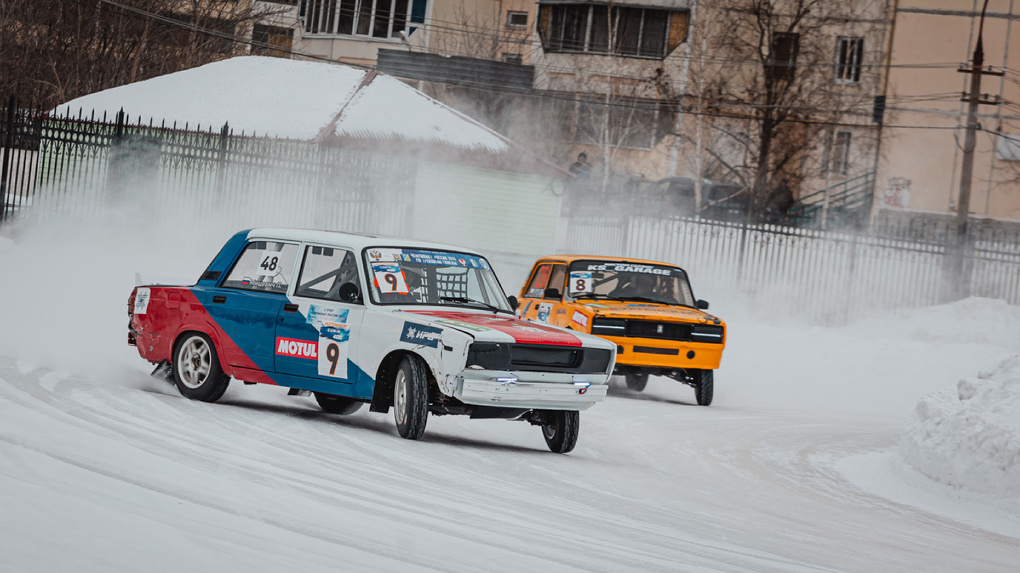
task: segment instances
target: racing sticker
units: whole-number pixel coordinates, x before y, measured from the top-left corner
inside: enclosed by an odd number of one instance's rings
[[[551,303],[542,303],[538,305],[537,322],[548,323],[553,304]]]
[[[449,319],[437,319],[435,322],[450,326],[456,328],[473,332],[482,332],[491,331],[492,329],[488,327],[470,323],[464,321]]]
[[[283,273],[283,268],[281,252],[277,251],[267,251],[261,253],[258,266],[260,275],[269,276],[275,276]]]
[[[593,290],[592,277],[592,271],[571,271],[569,277],[569,291],[575,293],[588,293]]]
[[[142,315],[146,314],[147,308],[150,298],[150,288],[138,288],[136,291],[133,310],[133,314],[138,315]]]
[[[276,354],[295,358],[318,359],[318,344],[314,341],[310,341],[280,337],[277,338]]]
[[[349,329],[347,325],[332,324],[321,327],[318,342],[318,374],[322,376],[346,379],[347,375]]]
[[[400,337],[400,341],[416,345],[428,346],[433,348],[437,348],[442,329],[429,326],[421,325],[405,321]]]
[[[379,288],[381,293],[409,294],[409,290],[404,273],[397,264],[372,263],[375,282],[375,286]]]
[[[602,264],[592,264],[586,265],[589,271],[629,272],[662,275],[671,275],[672,269],[651,266],[642,264],[630,263],[604,263]]]
[[[311,324],[326,323],[337,323],[342,324],[346,323],[349,313],[348,309],[316,304],[311,304],[306,317],[306,321]]]
[[[579,311],[575,310],[573,314],[571,319],[572,323],[582,327],[582,328],[587,329],[588,323],[588,316],[584,314]]]

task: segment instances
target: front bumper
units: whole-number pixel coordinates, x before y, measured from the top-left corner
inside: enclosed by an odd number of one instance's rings
[[[585,410],[606,397],[608,376],[603,374],[593,375],[572,375],[525,372],[521,373],[478,370],[465,370],[457,376],[454,396],[466,404],[529,409],[562,410]]]

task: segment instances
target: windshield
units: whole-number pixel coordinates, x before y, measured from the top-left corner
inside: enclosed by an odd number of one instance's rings
[[[487,261],[483,257],[449,251],[428,250],[409,248],[371,247],[364,250],[364,257],[368,270],[368,282],[372,300],[378,304],[463,306],[512,313],[508,301]]]
[[[575,299],[599,299],[635,301],[694,307],[695,303],[686,274],[683,270],[676,267],[620,261],[588,261],[580,260],[572,263],[569,268],[568,287],[568,295]]]

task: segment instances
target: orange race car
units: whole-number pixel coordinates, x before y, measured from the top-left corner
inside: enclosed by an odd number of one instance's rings
[[[686,272],[679,267],[661,262],[625,258],[570,255],[558,255],[538,259],[520,293],[518,312],[521,318],[594,334],[615,343],[617,347],[615,374],[625,376],[628,387],[636,392],[644,389],[649,375],[667,376],[694,388],[698,404],[707,406],[712,402],[714,390],[713,371],[719,367],[726,339],[724,321],[707,313],[708,303],[694,298]]]

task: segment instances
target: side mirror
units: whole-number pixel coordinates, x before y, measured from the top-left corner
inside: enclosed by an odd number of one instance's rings
[[[702,310],[706,310],[709,308],[709,304],[707,301],[703,300],[697,300],[696,303],[696,308]]]
[[[509,296],[507,300],[510,305],[511,309],[515,311],[517,310],[519,306],[519,302],[516,296],[512,295],[510,296]]]
[[[361,299],[358,286],[351,281],[340,286],[338,293],[338,297],[342,302],[353,303],[360,303]]]
[[[545,288],[543,298],[561,299],[562,295],[559,290],[560,289],[554,288]]]

